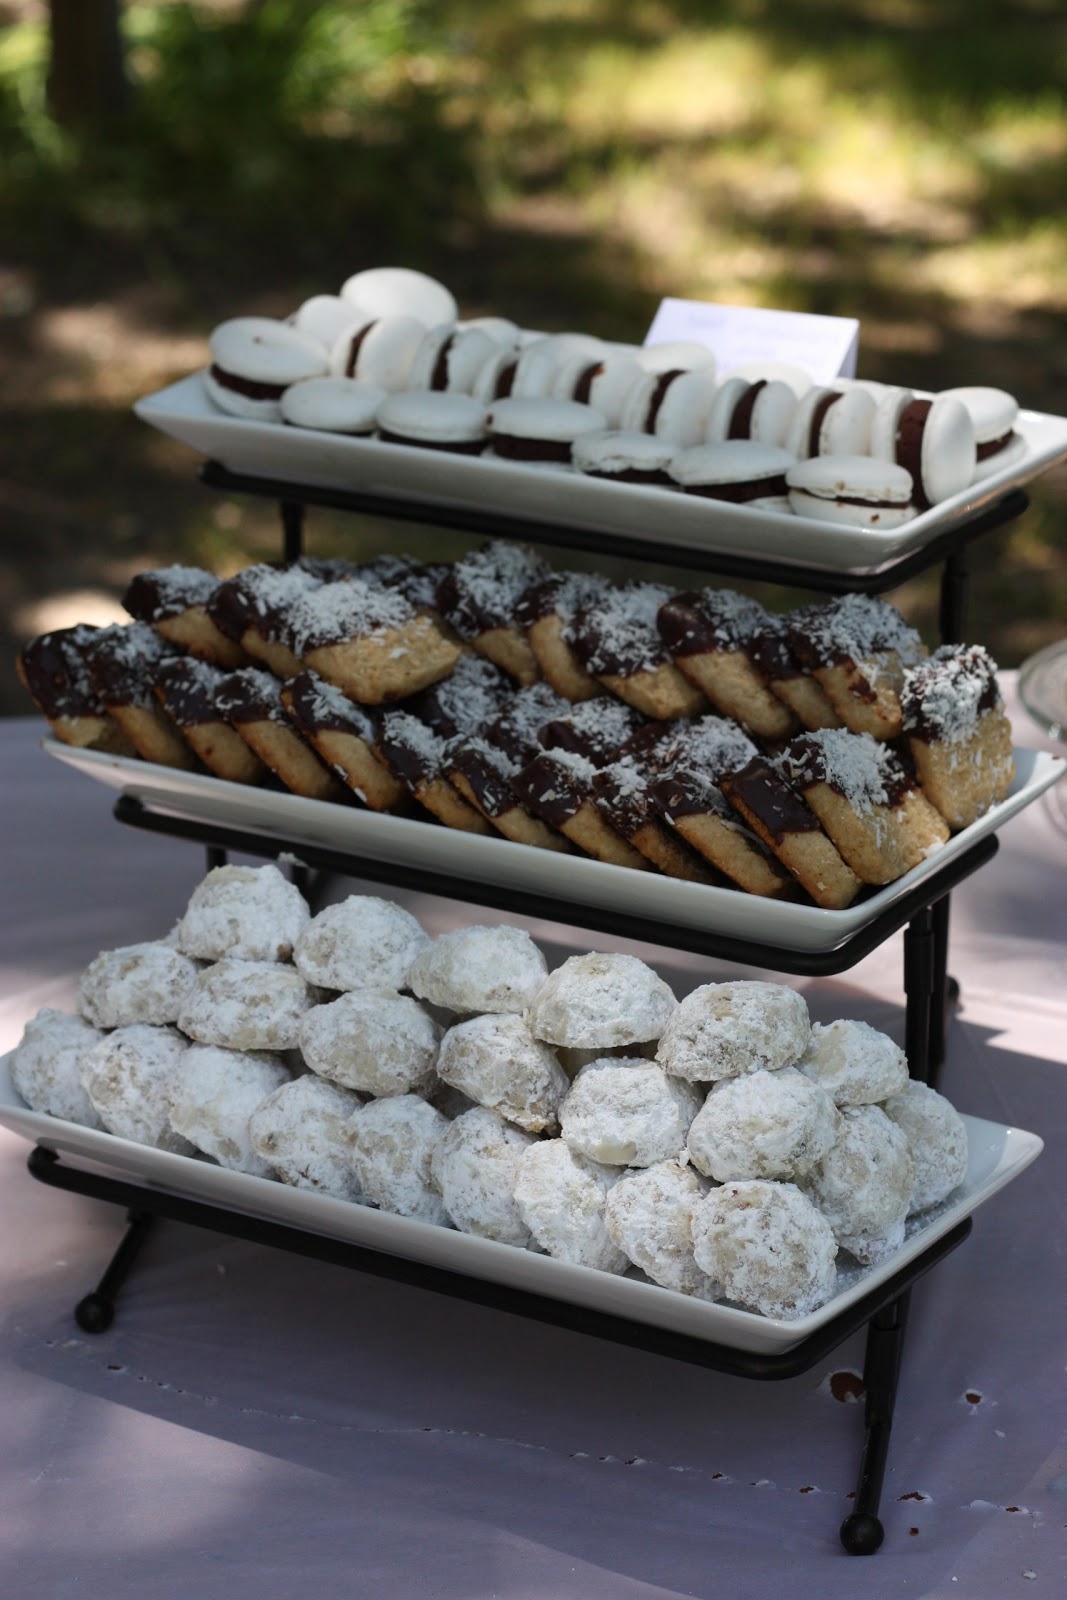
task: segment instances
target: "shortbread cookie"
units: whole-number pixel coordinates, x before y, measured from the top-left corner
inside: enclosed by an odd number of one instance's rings
[[[946,645],[907,672],[902,693],[903,725],[924,794],[954,830],[965,828],[1006,796],[1015,774],[1011,729],[997,682],[995,661],[981,646]]]
[[[791,1321],[806,1316],[828,1300],[837,1286],[837,1242],[829,1223],[794,1184],[755,1180],[729,1183],[714,1190],[694,1207],[692,1226],[694,1254],[698,1266],[721,1285],[725,1296],[745,1309],[776,1319]]]
[[[837,1141],[821,1161],[798,1181],[831,1226],[840,1245],[865,1264],[879,1261],[899,1247],[904,1238],[904,1223],[911,1203],[916,1168],[905,1132],[877,1106],[848,1106],[841,1110],[842,1125]]]
[[[537,743],[546,751],[569,750],[584,757],[598,767],[617,757],[640,728],[647,726],[640,714],[624,702],[598,692],[595,697],[572,706],[563,714],[550,718],[537,731]]]
[[[721,886],[729,882],[681,838],[675,837],[667,823],[661,819],[653,797],[654,777],[629,757],[610,764],[596,773],[592,786],[594,804],[612,831],[665,874],[689,881]]]
[[[594,1060],[578,1072],[558,1111],[562,1137],[574,1152],[607,1165],[646,1167],[656,1162],[676,1158],[685,1146],[686,1134],[701,1105],[701,1092],[667,1075],[663,1068],[641,1057]]]
[[[521,597],[532,585],[547,580],[551,571],[541,557],[524,545],[496,539],[456,561],[439,585],[438,602],[442,613],[459,637],[503,669],[519,684],[532,684],[540,677],[540,669],[521,625],[516,621],[516,607]]]
[[[418,998],[461,1015],[510,1012],[522,1013],[540,991],[547,978],[547,963],[540,949],[523,929],[505,924],[491,927],[476,925],[445,931],[416,956],[409,970],[407,984]]]
[[[399,700],[429,686],[452,671],[459,657],[461,648],[444,634],[434,615],[416,609],[399,591],[355,579],[325,585],[293,603],[286,628],[293,652],[302,662],[361,704],[374,706]]]
[[[404,989],[412,962],[431,942],[415,916],[394,902],[369,895],[349,895],[345,900],[328,906],[314,915],[298,934],[293,949],[293,963],[308,982],[329,990]]]
[[[281,698],[281,683],[270,672],[255,668],[243,668],[225,676],[216,689],[215,702],[219,711],[267,768],[292,792],[310,798],[339,802],[345,798],[345,790],[312,749],[297,733],[287,717]]]
[[[447,826],[485,835],[493,833],[493,826],[479,810],[469,803],[449,781],[445,770],[448,741],[417,717],[405,711],[390,711],[381,718],[374,747],[375,753],[389,771],[423,807]]]
[[[203,765],[218,777],[230,782],[253,784],[263,781],[268,775],[267,767],[220,713],[216,700],[217,693],[227,676],[220,668],[192,655],[162,662],[155,672],[153,690],[165,714],[179,731]]]
[[[295,1048],[299,1044],[301,1019],[314,1003],[311,990],[294,968],[268,961],[224,959],[201,971],[180,1012],[177,1026],[198,1043],[222,1047],[231,1051],[281,1051]]]
[[[558,1107],[571,1084],[553,1051],[533,1036],[522,1016],[511,1013],[477,1015],[448,1029],[442,1040],[436,1068],[439,1078],[463,1092],[471,1101],[497,1111],[507,1120],[532,1133],[556,1132]]]
[[[122,598],[122,605],[134,619],[150,624],[164,637],[193,656],[230,671],[246,663],[247,657],[240,645],[222,633],[210,615],[209,606],[219,587],[220,580],[204,569],[174,564],[140,573],[129,582]]]
[[[675,664],[721,713],[736,720],[759,739],[778,740],[796,728],[788,707],[769,690],[753,664],[747,648],[750,641],[767,624],[767,613],[756,600],[727,589],[708,589],[674,595],[658,609],[659,632]]]
[[[85,1057],[105,1035],[79,1015],[72,1015],[53,1008],[44,1008],[26,1023],[21,1039],[9,1059],[13,1087],[30,1109],[98,1130],[102,1124],[82,1085],[81,1070]]]
[[[293,725],[321,759],[365,805],[377,812],[396,808],[405,794],[404,787],[386,768],[374,752],[379,722],[373,713],[353,702],[343,691],[310,670],[284,683],[280,690],[281,704]]]
[[[549,828],[557,830],[595,859],[637,870],[649,870],[650,861],[619,835],[595,803],[594,785],[598,770],[588,759],[570,750],[558,749],[537,755],[511,778],[512,789],[526,808],[540,817]]]
[[[801,726],[809,730],[843,725],[818,679],[806,670],[790,641],[791,615],[769,616],[746,642],[745,649],[755,669],[762,677],[771,693],[785,705]]]
[[[290,1185],[354,1202],[361,1200],[362,1192],[349,1158],[347,1126],[351,1116],[363,1106],[361,1096],[309,1073],[274,1088],[252,1111],[248,1124],[249,1139],[255,1153],[275,1171],[280,1179]]]
[[[762,1070],[775,1071],[798,1063],[810,1037],[810,1021],[804,996],[784,985],[744,980],[699,986],[682,1000],[663,1030],[656,1058],[669,1074],[694,1082],[713,1082]]]
[[[438,1225],[448,1225],[449,1218],[439,1193],[431,1182],[431,1161],[437,1143],[451,1125],[446,1117],[418,1095],[409,1094],[374,1100],[355,1112],[347,1123],[349,1161],[365,1198],[384,1211]]]
[[[449,1123],[435,1146],[431,1160],[432,1180],[441,1196],[448,1216],[460,1231],[514,1246],[529,1247],[531,1234],[515,1202],[514,1189],[519,1162],[524,1152],[536,1142],[534,1136],[506,1122],[499,1114],[479,1105]]]
[[[612,591],[603,601],[581,608],[565,626],[563,635],[587,672],[613,693],[649,717],[666,720],[695,715],[706,708],[706,700],[670,660],[657,628],[657,614],[671,592],[662,585],[633,583]]]
[[[826,834],[813,810],[786,780],[778,766],[763,757],[754,757],[745,767],[722,778],[722,790],[732,808],[818,906],[828,909],[843,909],[851,904],[860,890],[861,881]]]
[[[877,597],[851,593],[795,613],[789,627],[789,642],[803,664],[819,682],[845,727],[886,741],[901,733],[902,715],[899,697],[905,670],[927,654],[920,638],[891,604]]]
[[[361,989],[343,994],[332,1002],[315,1005],[304,1014],[299,1025],[299,1048],[311,1070],[346,1088],[379,1097],[420,1093],[429,1087],[442,1031],[416,1000],[387,989]]]
[[[842,1019],[827,1024],[814,1024],[804,1054],[797,1064],[801,1072],[824,1089],[838,1106],[879,1103],[901,1092],[908,1083],[908,1065],[904,1052],[888,1037],[861,1020]]]
[[[448,742],[444,759],[444,769],[449,781],[463,799],[481,814],[499,833],[515,842],[565,852],[569,847],[562,835],[535,814],[515,782],[522,769],[506,751],[475,735],[467,735]]]
[[[839,1133],[840,1117],[829,1094],[794,1068],[789,1066],[773,1072],[764,1069],[717,1083],[690,1126],[686,1145],[696,1167],[707,1176],[722,1182],[731,1180],[764,1179],[792,1180],[808,1170],[828,1153]]]
[[[174,1023],[196,979],[198,969],[194,961],[167,942],[153,941],[101,952],[82,973],[77,992],[77,1009],[95,1028],[108,1029],[138,1024],[164,1025]]]
[[[301,561],[283,567],[265,563],[246,568],[219,586],[207,602],[208,617],[218,631],[235,644],[248,656],[281,678],[292,677],[301,670],[301,661],[286,638],[287,622],[293,606],[310,591],[321,587],[325,579],[312,563]]]
[[[86,644],[85,657],[92,685],[102,705],[143,759],[166,766],[193,770],[198,764],[189,746],[153,696],[154,673],[163,661],[179,653],[178,648],[165,640],[147,623],[135,622],[98,629]]]
[[[196,1146],[174,1130],[170,1122],[170,1102],[176,1078],[180,1073],[190,1043],[177,1029],[137,1023],[118,1027],[85,1055],[81,1068],[83,1086],[104,1128],[120,1137],[177,1154],[193,1155]]]
[[[710,1183],[690,1167],[671,1160],[623,1173],[609,1191],[604,1204],[605,1223],[611,1240],[634,1264],[658,1285],[711,1302],[722,1297],[722,1288],[697,1265],[693,1252],[691,1226],[695,1206],[710,1192]]]
[[[461,655],[450,675],[405,702],[404,710],[429,726],[435,734],[445,739],[465,734],[479,734],[505,712],[514,697],[514,682],[504,671],[486,658],[469,651]]]
[[[578,611],[605,599],[613,587],[609,580],[597,574],[567,572],[556,574],[529,587],[516,601],[514,613],[516,623],[525,629],[527,640],[544,678],[556,692],[574,703],[601,695],[601,685],[583,666],[566,636],[567,627]]]
[[[572,1151],[561,1138],[536,1142],[521,1154],[516,1171],[513,1196],[523,1221],[542,1250],[557,1259],[604,1272],[622,1273],[630,1266],[627,1256],[611,1241],[605,1223],[605,1200],[618,1179],[618,1170],[589,1161]]]
[[[923,1211],[944,1201],[966,1178],[968,1163],[968,1142],[966,1124],[948,1099],[926,1084],[910,1079],[902,1089],[885,1100],[880,1108],[905,1135],[914,1165],[914,1178],[908,1206],[909,1214]]]
[[[310,921],[310,910],[302,893],[275,865],[269,864],[259,867],[227,865],[211,869],[194,890],[176,930],[178,947],[185,955],[210,962],[227,958],[252,961],[288,961],[292,956],[295,943]]]
[[[913,776],[894,749],[865,735],[839,729],[805,734],[790,742],[779,758],[781,769],[815,815],[845,862],[863,883],[878,885],[892,882],[926,859],[950,837],[945,821],[920,791]]]
[[[172,1076],[169,1097],[169,1116],[172,1129],[225,1168],[261,1177],[273,1177],[273,1168],[255,1152],[249,1137],[249,1119],[262,1101],[291,1077],[279,1056],[264,1052],[248,1052],[205,1045],[193,1045],[182,1055],[180,1070]]]
[[[535,1036],[547,1043],[572,1048],[608,1049],[661,1038],[678,1003],[669,986],[644,962],[626,954],[594,952],[570,957],[546,979],[528,1003],[527,1020]]]
[[[106,710],[92,683],[87,662],[88,647],[99,630],[85,624],[40,635],[22,647],[16,658],[16,673],[41,715],[48,721],[56,738],[74,747],[94,749],[129,757],[136,753],[132,744]]]

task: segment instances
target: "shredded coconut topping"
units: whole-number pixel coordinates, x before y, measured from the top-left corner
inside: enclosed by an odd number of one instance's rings
[[[769,619],[765,609],[755,598],[727,589],[709,589],[701,591],[701,613],[720,648],[727,650],[739,650],[756,631],[766,626]]]
[[[286,629],[287,641],[298,656],[317,646],[362,638],[370,634],[401,628],[415,616],[414,608],[399,591],[358,579],[326,584],[295,601],[290,609]]]
[[[803,787],[823,781],[839,792],[857,814],[867,817],[875,806],[892,805],[899,797],[902,786],[909,787],[906,772],[898,755],[888,746],[865,734],[858,734],[845,729],[821,729],[793,741],[779,756],[776,765],[786,779]]]
[[[461,635],[471,638],[492,627],[511,625],[519,597],[534,584],[545,580],[551,572],[546,563],[529,547],[508,541],[494,540],[456,562],[440,587],[439,598],[443,612]]]
[[[790,639],[804,659],[820,664],[828,664],[844,660],[865,661],[883,651],[894,650],[904,665],[912,664],[924,657],[925,651],[918,633],[906,623],[895,607],[881,598],[850,592],[823,605],[804,609],[793,615]]]
[[[586,669],[595,674],[617,674],[629,676],[643,670],[652,670],[665,661],[665,650],[657,626],[658,609],[672,595],[669,587],[652,584],[630,584],[611,593],[602,601],[578,612],[564,629],[564,637],[573,644]]]
[[[737,723],[728,718],[705,716],[691,723],[677,739],[672,764],[673,768],[696,772],[715,779],[738,770],[759,753],[757,747]]]
[[[996,662],[981,645],[944,645],[929,658],[920,662],[907,673],[901,698],[905,731],[931,732],[944,742],[958,742],[969,738],[973,734],[980,711],[1000,707],[1002,702],[996,682]]]

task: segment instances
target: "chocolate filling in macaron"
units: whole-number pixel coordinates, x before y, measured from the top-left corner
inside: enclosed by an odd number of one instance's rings
[[[922,470],[922,450],[923,436],[932,402],[926,399],[913,399],[901,411],[897,425],[897,462],[911,473],[913,484],[913,499],[916,506],[923,511],[930,509],[931,503],[923,487]]]
[[[749,386],[734,408],[727,433],[727,438],[731,440],[750,439],[753,414],[759,393],[766,387],[766,380],[758,380]]]

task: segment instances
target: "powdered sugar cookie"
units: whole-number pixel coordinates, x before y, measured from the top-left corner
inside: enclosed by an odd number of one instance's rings
[[[821,1162],[800,1180],[801,1185],[828,1221],[841,1245],[864,1263],[876,1262],[898,1248],[904,1237],[904,1223],[911,1201],[915,1167],[905,1131],[875,1106],[843,1107],[841,1132],[836,1142]]]
[[[438,1076],[475,1102],[499,1112],[503,1117],[530,1132],[555,1131],[559,1104],[569,1089],[569,1080],[551,1048],[534,1038],[522,1016],[508,1013],[475,1016],[449,1029],[442,1040],[437,1065]]]
[[[373,1100],[352,1115],[347,1125],[349,1159],[365,1197],[383,1210],[433,1224],[448,1225],[449,1218],[439,1194],[431,1185],[431,1160],[437,1143],[450,1126],[448,1119],[418,1095],[408,1094]]]
[[[169,1098],[171,1128],[226,1168],[264,1177],[274,1176],[271,1166],[254,1151],[248,1133],[249,1118],[263,1099],[291,1077],[278,1055],[262,1052],[250,1052],[195,1045],[186,1050],[181,1059],[181,1069],[172,1076]]]
[[[704,1174],[717,1180],[770,1179],[789,1180],[808,1170],[830,1150],[838,1135],[841,1119],[828,1093],[792,1067],[773,1072],[761,1070],[718,1083],[688,1129],[687,1146],[694,1163]]]
[[[665,1027],[656,1058],[671,1075],[695,1081],[714,1081],[764,1069],[772,1071],[797,1063],[804,1051],[811,1031],[807,1007],[802,995],[787,987],[755,980],[699,986],[683,1000]]]
[[[233,1050],[286,1050],[298,1045],[301,1019],[313,1003],[312,993],[301,975],[291,967],[264,961],[222,960],[200,972],[178,1016],[178,1027],[197,1042]]]
[[[434,1149],[431,1165],[432,1178],[450,1218],[460,1231],[520,1247],[529,1247],[531,1235],[514,1199],[514,1186],[520,1157],[535,1141],[533,1136],[508,1123],[494,1111],[478,1106],[450,1122]]]
[[[539,1246],[554,1258],[606,1272],[623,1273],[629,1264],[626,1256],[610,1239],[605,1224],[604,1211],[606,1198],[619,1177],[616,1170],[587,1160],[573,1152],[560,1138],[536,1142],[521,1154],[517,1166],[513,1195],[523,1220]]]
[[[166,943],[157,941],[122,947],[101,953],[89,964],[79,980],[77,1003],[80,1013],[97,1028],[116,1028],[138,1023],[163,1025],[175,1022],[187,995],[195,982],[198,969],[192,960]]]
[[[350,1118],[364,1104],[360,1096],[310,1073],[279,1085],[262,1100],[249,1117],[248,1130],[252,1149],[288,1184],[317,1191],[343,1200],[360,1201],[362,1193],[349,1159],[347,1125]]]
[[[908,1066],[904,1052],[887,1036],[860,1020],[842,1019],[826,1025],[814,1023],[806,1050],[798,1065],[801,1072],[820,1085],[839,1106],[877,1103],[900,1092],[908,1082]]]
[[[326,907],[314,916],[299,935],[294,947],[293,962],[307,981],[328,989],[346,991],[367,988],[400,989],[405,986],[409,969],[416,956],[430,944],[430,939],[414,916],[396,903],[370,895],[353,895],[338,903]]]
[[[415,1000],[386,989],[364,989],[343,994],[331,1003],[315,1006],[304,1015],[299,1032],[300,1049],[312,1070],[348,1088],[376,1096],[388,1096],[418,1092],[428,1087],[437,1056],[440,1031],[437,1025]]]
[[[619,953],[592,953],[571,957],[547,978],[530,1002],[527,1019],[535,1036],[550,1044],[572,1047],[610,1048],[660,1038],[677,1004],[673,991],[655,972],[638,958]]]
[[[294,943],[310,919],[310,910],[301,892],[272,864],[257,868],[228,865],[212,869],[194,891],[179,925],[179,948],[187,955],[210,961],[228,958],[252,961],[285,961],[291,958]]]
[[[835,1290],[837,1243],[830,1225],[803,1193],[793,1184],[755,1180],[729,1183],[713,1191],[694,1208],[692,1229],[695,1258],[701,1269],[722,1284],[725,1296],[747,1309],[781,1320],[794,1320],[810,1313],[826,1301]]]
[[[659,1285],[709,1301],[721,1298],[722,1288],[695,1263],[690,1226],[694,1208],[710,1191],[710,1184],[694,1170],[675,1161],[663,1161],[646,1168],[625,1172],[611,1189],[604,1204],[605,1223],[611,1239],[633,1264]]]
[[[27,1022],[21,1040],[11,1055],[10,1068],[13,1086],[30,1109],[93,1128],[100,1128],[102,1124],[82,1086],[81,1069],[85,1057],[105,1036],[82,1017],[45,1007]]]
[[[965,1122],[948,1099],[929,1086],[917,1081],[908,1081],[904,1088],[883,1102],[882,1110],[905,1135],[914,1164],[914,1179],[908,1208],[909,1214],[925,1210],[940,1203],[965,1179],[968,1162],[968,1142]]]
[[[595,1161],[611,1165],[645,1167],[676,1156],[684,1148],[687,1132],[701,1105],[700,1092],[667,1076],[662,1068],[640,1057],[594,1061],[580,1070],[561,1105],[559,1115],[562,1136],[573,1150]]]
[[[194,1146],[174,1131],[169,1120],[170,1096],[174,1078],[180,1073],[183,1058],[190,1042],[174,1028],[137,1023],[118,1027],[85,1055],[81,1070],[83,1086],[105,1129],[121,1137],[175,1153],[194,1154]]]
[[[409,970],[408,985],[416,996],[459,1014],[494,1012],[522,1012],[543,984],[548,969],[544,956],[525,930],[506,924],[495,927],[473,926],[444,932],[416,957]]]

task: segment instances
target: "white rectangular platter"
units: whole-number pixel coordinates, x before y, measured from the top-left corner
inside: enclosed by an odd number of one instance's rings
[[[505,839],[465,833],[435,824],[227,782],[214,777],[75,748],[47,738],[43,748],[52,756],[110,788],[136,796],[155,809],[253,831],[297,846],[308,843],[484,884],[504,885],[560,899],[559,921],[567,921],[568,902],[801,951],[830,952],[885,911],[944,864],[962,854],[1032,802],[1061,776],[1067,762],[1046,752],[1016,749],[1016,775],[1008,797],[897,881],[841,912],[772,900],[523,845]]]
[[[470,457],[228,416],[209,400],[198,372],[139,401],[134,408],[139,418],[235,472],[320,487],[402,498],[618,536],[621,554],[628,540],[657,540],[697,550],[808,565],[845,573],[873,573],[921,548],[1067,456],[1067,419],[1023,410],[1015,429],[1027,443],[1023,457],[896,529],[856,528],[689,496],[672,489],[600,481],[564,466],[521,464],[491,456]]]
[[[764,1354],[786,1351],[891,1277],[1024,1170],[1044,1147],[1035,1134],[968,1116],[969,1164],[965,1181],[942,1206],[913,1220],[903,1246],[873,1267],[840,1274],[837,1292],[822,1307],[795,1322],[772,1319],[725,1304],[703,1302],[647,1282],[572,1265],[553,1258],[222,1168],[210,1161],[168,1153],[27,1109],[10,1082],[10,1056],[0,1059],[0,1124],[29,1140],[87,1160],[160,1189],[470,1276],[741,1350]]]

